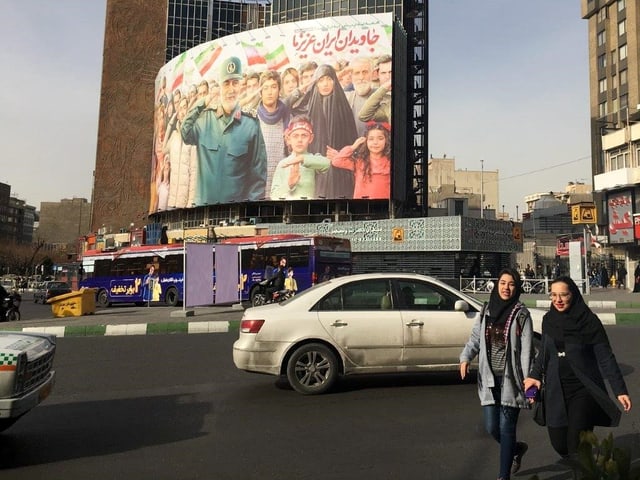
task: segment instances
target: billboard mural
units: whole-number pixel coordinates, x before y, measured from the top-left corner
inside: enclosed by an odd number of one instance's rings
[[[611,244],[629,243],[634,241],[633,228],[633,213],[632,209],[633,205],[632,199],[632,195],[630,191],[624,191],[608,197],[607,203],[609,223],[609,240]]]
[[[250,201],[324,199],[389,199],[391,186],[391,121],[392,13],[336,17],[285,24],[234,34],[197,46],[173,59],[160,70],[156,79],[154,133],[151,167],[151,212],[204,205]]]

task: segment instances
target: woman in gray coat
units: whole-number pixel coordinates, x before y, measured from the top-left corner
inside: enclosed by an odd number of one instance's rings
[[[529,408],[524,389],[524,379],[528,374],[533,355],[533,331],[530,313],[519,300],[522,289],[521,279],[517,271],[511,268],[505,268],[499,274],[497,284],[492,291],[489,302],[483,309],[460,356],[460,373],[462,380],[468,375],[470,362],[478,355],[479,367],[477,378],[479,396],[483,410],[485,426],[488,432],[500,445],[500,467],[499,480],[510,479],[511,474],[516,472],[520,469],[522,457],[529,447],[523,442],[516,442],[516,428],[520,409]]]

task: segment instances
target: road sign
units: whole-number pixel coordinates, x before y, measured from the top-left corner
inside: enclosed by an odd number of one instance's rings
[[[593,224],[597,223],[597,217],[595,205],[591,204],[579,204],[571,206],[571,210],[572,224]]]
[[[396,227],[397,228],[392,228],[392,234],[393,242],[403,242],[404,240],[404,230],[405,229]]]

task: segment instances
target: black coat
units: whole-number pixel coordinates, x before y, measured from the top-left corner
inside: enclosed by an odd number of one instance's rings
[[[594,412],[594,425],[612,427],[619,425],[621,413],[616,403],[612,401],[607,392],[604,379],[608,380],[612,390],[616,396],[628,393],[623,377],[605,333],[604,337],[606,341],[594,344],[576,343],[565,343],[566,356],[574,372],[582,384],[596,401],[600,408],[600,412]],[[567,418],[559,371],[558,352],[554,340],[544,333],[543,324],[543,340],[541,350],[544,354],[544,360],[542,354],[538,355],[530,372],[530,377],[541,380],[544,371],[545,379],[545,400],[547,425],[551,427],[562,427],[567,426]]]

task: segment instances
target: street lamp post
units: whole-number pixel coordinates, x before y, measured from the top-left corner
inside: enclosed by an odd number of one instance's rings
[[[483,219],[484,217],[484,197],[483,184],[484,186],[483,177],[483,166],[484,160],[480,159],[481,165],[481,177],[480,194],[481,200],[480,204],[481,208],[481,217],[479,218]]]

